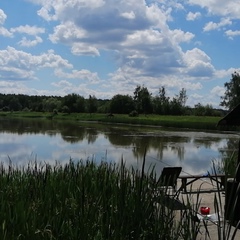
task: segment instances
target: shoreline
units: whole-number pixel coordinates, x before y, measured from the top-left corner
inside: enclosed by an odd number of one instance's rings
[[[95,113],[91,114],[87,113],[69,113],[71,114],[61,113],[37,112],[0,112],[0,117],[5,118],[26,118],[30,119],[32,118],[37,119],[41,119],[67,121],[74,121],[93,122],[115,124],[129,124],[139,126],[143,126],[175,128],[190,129],[194,130],[215,131],[220,131],[227,129],[222,127],[217,127],[217,124],[221,117],[213,117],[193,116],[189,116],[159,115],[140,115],[136,117],[131,117],[126,114],[114,114],[114,116],[110,118],[104,113]],[[236,128],[229,128],[226,130],[236,130]]]

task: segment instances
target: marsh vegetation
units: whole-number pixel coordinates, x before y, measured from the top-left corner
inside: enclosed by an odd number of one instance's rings
[[[174,211],[167,210],[164,206],[158,205],[159,201],[154,197],[157,187],[157,180],[153,170],[146,176],[143,171],[139,171],[126,169],[123,163],[118,166],[114,164],[109,164],[104,162],[97,164],[92,161],[80,161],[75,163],[71,160],[68,164],[64,165],[57,164],[53,166],[46,164],[29,163],[25,168],[15,167],[10,164],[8,168],[1,167],[0,187],[1,189],[0,195],[1,199],[0,230],[1,239],[190,239],[192,232],[186,226],[186,222],[177,223],[174,219]]]
[[[0,171],[0,204],[1,208],[0,221],[0,239],[7,239],[112,239],[186,239],[197,239],[200,233],[200,221],[196,220],[197,212],[200,205],[200,200],[192,208],[190,200],[185,201],[180,218],[174,209],[174,202],[167,199],[165,191],[159,191],[161,184],[156,176],[154,168],[148,170],[146,175],[144,168],[144,162],[141,170],[128,169],[123,162],[119,165],[103,162],[97,164],[92,160],[74,162],[70,160],[66,165],[57,164],[52,165],[33,162],[24,167],[13,166],[10,161],[8,169],[1,164]],[[224,222],[223,227],[219,226],[219,239],[229,239],[229,225]],[[220,211],[224,204],[220,200],[220,193],[216,193],[214,206],[216,211]],[[178,201],[178,197],[176,194],[172,199]]]

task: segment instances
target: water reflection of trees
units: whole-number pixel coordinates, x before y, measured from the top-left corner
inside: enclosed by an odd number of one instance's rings
[[[134,142],[134,137],[126,133],[125,134],[122,132],[110,131],[106,133],[105,134],[105,135],[110,142],[111,144],[119,146],[131,146]]]
[[[86,135],[86,129],[84,128],[76,127],[76,125],[70,124],[69,124],[62,129],[61,130],[61,135],[63,140],[67,142],[74,143],[85,140]]]
[[[149,149],[150,149],[151,141],[150,137],[148,136],[137,136],[139,137],[135,137],[135,140],[133,144],[134,147],[132,151],[133,151],[133,154],[136,159],[143,159],[145,152],[148,153]]]
[[[164,157],[164,152],[170,150],[177,155],[178,159],[183,160],[185,151],[183,143],[191,141],[190,137],[167,136],[165,135],[161,136],[160,134],[151,134],[138,132],[124,131],[115,129],[114,131],[109,131],[105,134],[110,142],[111,144],[119,146],[131,146],[133,154],[136,159],[143,159],[145,152],[147,153],[153,151],[157,152],[157,157],[161,161]]]
[[[132,145],[134,141],[134,137],[130,136],[126,136],[120,135],[116,133],[112,133],[114,134],[108,134],[107,139],[108,137],[109,142],[111,142],[111,144],[118,146],[124,146],[122,147],[130,146]]]
[[[177,155],[177,156],[180,161],[184,160],[185,150],[184,146],[179,145],[177,146],[172,146],[170,147],[172,152],[176,155]]]
[[[222,141],[222,138],[216,137],[212,137],[208,139],[204,138],[196,138],[193,140],[193,144],[194,143],[196,147],[203,146],[206,148],[211,148],[213,144],[220,143],[218,142]]]
[[[97,129],[93,128],[87,128],[86,131],[85,137],[86,137],[88,144],[93,144],[96,140],[98,136],[98,132]]]
[[[68,126],[61,129],[61,135],[64,140],[71,143],[75,143],[80,141],[87,140],[88,144],[93,144],[96,140],[98,136],[98,130],[95,128],[88,127],[80,125],[75,124],[77,123],[72,123],[68,125]]]
[[[20,135],[25,134],[46,134],[50,136],[54,136],[59,133],[60,133],[64,141],[74,143],[87,139],[88,143],[93,143],[96,141],[98,132],[96,128],[91,128],[85,127],[87,126],[82,127],[77,124],[73,122],[57,121],[53,120],[41,119],[26,119],[2,118],[0,121],[0,129],[2,132],[15,133]]]
[[[40,133],[45,134],[49,132],[49,134],[53,135],[53,132],[52,132],[48,130],[58,129],[57,128],[58,123],[54,121],[44,119],[38,120],[40,119],[23,119],[5,118],[1,118],[0,121],[0,129],[2,132],[15,133],[16,133],[20,135],[28,133],[31,134],[38,134]]]
[[[170,150],[177,155],[178,159],[182,160],[184,157],[185,150],[183,145],[180,143],[185,143],[190,140],[188,139],[190,138],[182,137],[165,137],[167,136],[161,137],[151,137],[153,136],[146,137],[146,136],[142,138],[138,141],[138,140],[133,144],[137,147],[133,149],[134,156],[140,158],[144,157],[144,150],[146,147],[147,153],[152,151],[153,149],[157,154],[157,156],[156,156],[159,160],[163,160],[164,158],[164,152],[166,152]]]
[[[238,157],[239,151],[239,143],[240,139],[228,139],[228,140],[225,147],[219,149],[219,152],[221,156],[221,167],[223,171],[226,171],[234,177],[237,166]]]
[[[175,155],[177,159],[181,160],[185,158],[185,143],[192,142],[195,148],[200,147],[211,148],[214,144],[219,143],[224,139],[221,137],[214,137],[214,135],[210,137],[195,138],[190,136],[172,133],[169,134],[164,131],[155,131],[152,128],[149,132],[143,128],[139,128],[131,126],[125,126],[121,125],[117,126],[98,124],[60,121],[41,119],[12,119],[4,118],[0,120],[0,131],[20,134],[45,134],[53,136],[59,133],[64,141],[72,143],[80,142],[86,140],[88,144],[92,144],[97,140],[99,133],[104,134],[105,138],[109,140],[112,145],[132,148],[133,156],[137,159],[143,159],[145,151],[146,150],[147,154],[153,152],[157,154],[154,157],[162,161],[170,151]],[[219,150],[223,159],[229,158],[233,152],[238,150],[238,139],[228,139],[225,146]]]
[[[239,151],[238,150],[238,146],[239,142],[240,139],[228,139],[226,143],[226,146],[224,148],[220,148],[219,151],[222,155],[223,156],[227,157],[228,156],[232,155],[234,151],[235,152]]]

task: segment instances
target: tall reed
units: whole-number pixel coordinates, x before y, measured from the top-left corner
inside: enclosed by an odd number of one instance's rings
[[[189,201],[185,202],[185,206],[181,211],[181,217],[178,219],[178,211],[174,210],[174,202],[169,202],[165,192],[158,190],[161,185],[156,176],[154,167],[146,172],[144,164],[141,170],[130,169],[126,167],[123,161],[119,164],[103,162],[97,164],[90,160],[74,162],[70,160],[66,165],[57,164],[51,165],[34,162],[25,167],[14,166],[10,163],[8,168],[0,165],[0,239],[65,239],[100,239],[170,239],[196,239],[200,227]],[[174,200],[178,201],[178,196],[174,196]]]

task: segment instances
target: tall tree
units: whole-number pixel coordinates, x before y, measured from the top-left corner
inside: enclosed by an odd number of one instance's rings
[[[17,111],[22,110],[22,105],[21,105],[17,96],[13,96],[10,101],[9,104],[9,106],[10,110]]]
[[[153,108],[154,106],[155,113],[160,114],[169,114],[170,105],[169,102],[170,98],[166,96],[166,91],[164,86],[163,85],[160,89],[159,87],[159,94],[153,99],[154,101]]]
[[[83,97],[77,94],[73,93],[71,94],[69,94],[63,97],[62,102],[62,107],[66,108],[67,106],[69,110],[71,112],[84,112],[85,108],[85,102]]]
[[[132,97],[128,95],[124,95],[118,94],[114,96],[113,96],[111,100],[110,107],[110,111],[113,113],[128,114],[132,111],[134,110],[134,102]]]
[[[90,114],[96,112],[98,107],[98,103],[96,97],[93,95],[89,95],[88,103],[87,107],[88,105],[88,111]]]
[[[226,87],[225,94],[225,95],[221,97],[222,101],[221,100],[220,106],[226,107],[228,110],[232,110],[234,107],[240,103],[240,76],[238,72],[234,72],[232,75],[232,77],[230,80],[230,82],[226,82],[224,85],[225,89]]]
[[[187,99],[188,99],[186,92],[186,89],[182,88],[180,92],[179,93],[178,97],[178,101],[181,106],[181,107],[185,107]]]
[[[55,97],[47,97],[49,98],[45,98],[43,101],[43,107],[45,111],[49,112],[53,112],[55,110],[59,110],[59,109],[61,105],[61,101],[59,100]]]
[[[185,113],[185,106],[187,99],[186,90],[183,88],[182,88],[179,93],[179,95],[174,96],[171,102],[171,114],[176,115],[181,115]]]
[[[134,100],[136,105],[136,109],[138,112],[139,113],[143,113],[145,114],[152,113],[152,102],[151,95],[148,90],[147,87],[138,85],[135,90],[134,93]]]

